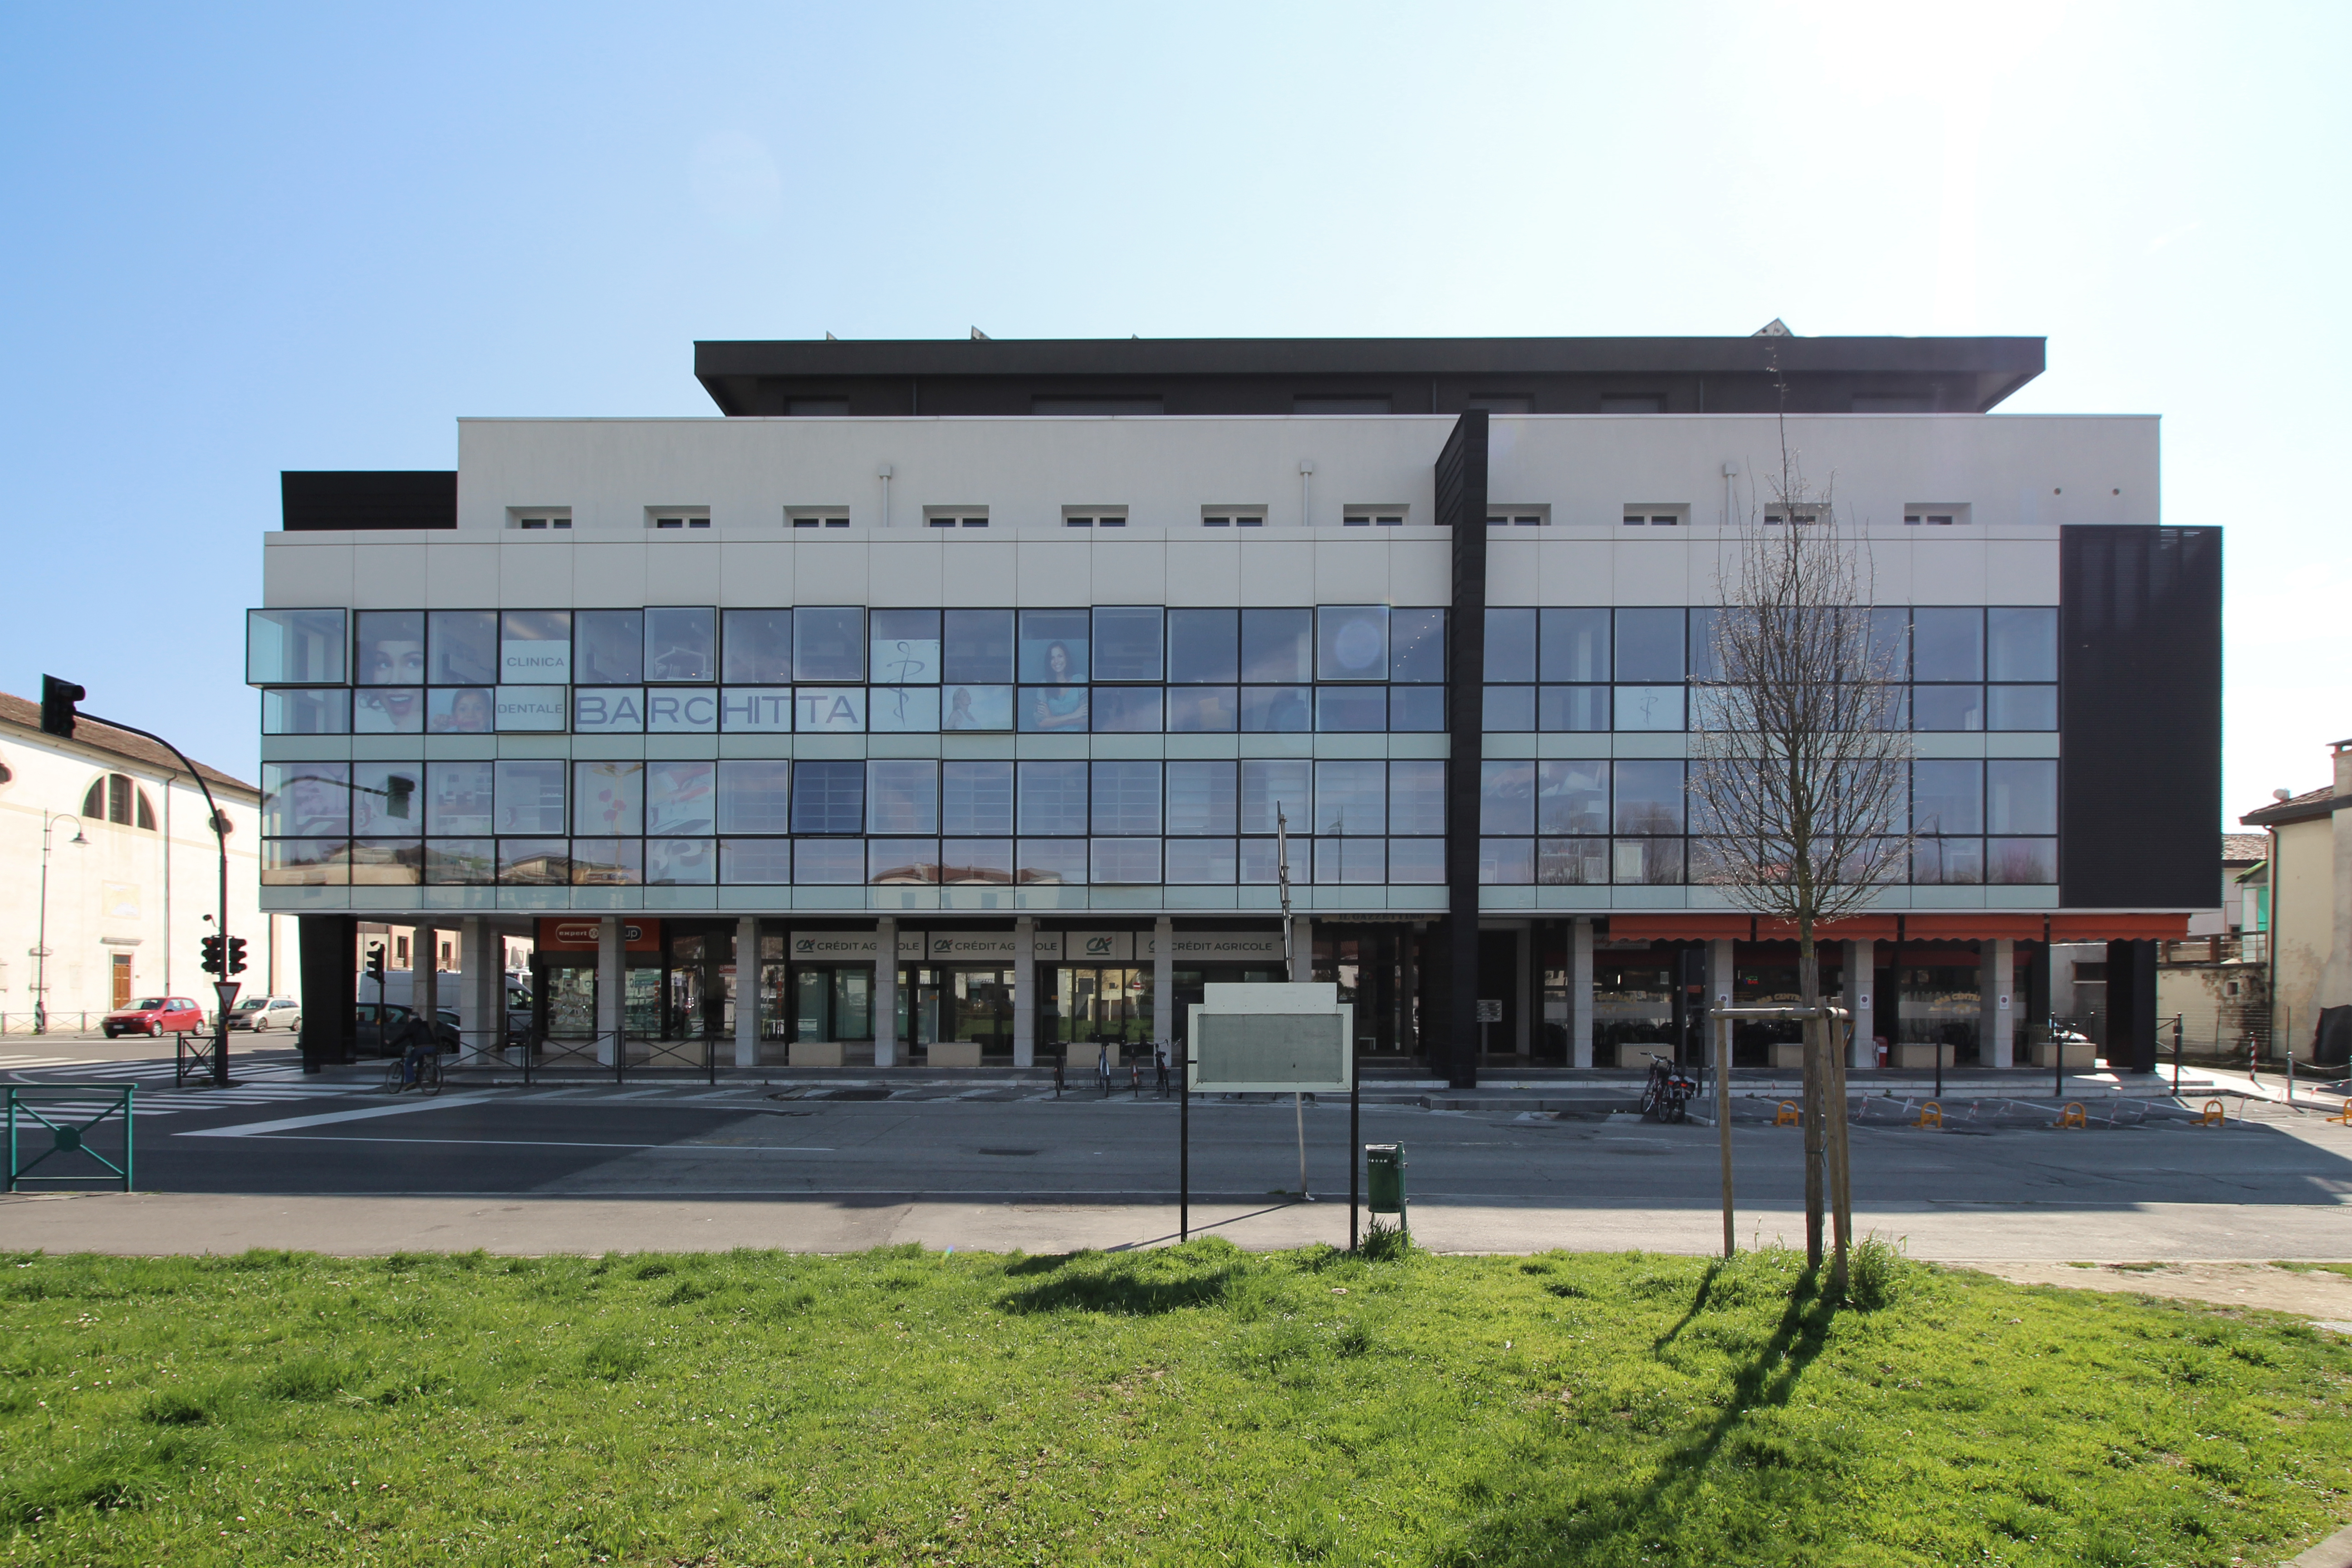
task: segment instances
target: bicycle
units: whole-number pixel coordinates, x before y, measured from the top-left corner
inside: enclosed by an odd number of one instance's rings
[[[441,1053],[435,1051],[419,1061],[416,1079],[413,1085],[407,1081],[404,1057],[395,1057],[387,1061],[383,1086],[384,1092],[396,1094],[412,1086],[427,1097],[437,1096],[444,1086]]]

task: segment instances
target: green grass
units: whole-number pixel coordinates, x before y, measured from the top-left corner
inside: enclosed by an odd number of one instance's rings
[[[2308,1272],[2324,1271],[2352,1279],[2352,1263],[2305,1261],[2279,1261],[2273,1266],[2297,1272]]]
[[[1402,1247],[1376,1263],[1326,1251],[1257,1257],[1211,1240],[1153,1253],[1029,1258],[890,1249],[834,1259],[761,1253],[532,1259],[406,1256],[365,1262],[277,1254],[159,1261],[0,1255],[0,1563],[1261,1563],[1599,1564],[2261,1563],[2281,1561],[2352,1512],[2352,1351],[2284,1317],[2085,1291],[2020,1287],[1877,1253],[1857,1277],[1878,1308],[1831,1310],[1790,1254],[1766,1251],[1728,1265],[1637,1254],[1441,1259]]]

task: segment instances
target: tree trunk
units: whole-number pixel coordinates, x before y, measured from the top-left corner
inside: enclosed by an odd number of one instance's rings
[[[1806,1241],[1809,1268],[1818,1269],[1823,1259],[1823,1150],[1827,1110],[1823,1084],[1825,1031],[1819,1017],[1803,1021],[1802,1136],[1805,1165]],[[1821,1002],[1818,954],[1810,918],[1800,921],[1800,999],[1804,1007],[1817,1008]]]
[[[1833,1225],[1833,1256],[1830,1283],[1831,1297],[1843,1301],[1846,1290],[1853,1224],[1846,1089],[1847,1060],[1859,1023],[1850,1013],[1860,990],[1853,976],[1847,975],[1843,996],[1849,1012],[1848,1021],[1842,1026],[1833,1020],[1822,1020],[1823,1034],[1830,1046],[1825,1052],[1826,1121],[1831,1213]]]

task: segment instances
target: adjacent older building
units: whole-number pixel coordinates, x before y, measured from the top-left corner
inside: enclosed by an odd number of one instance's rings
[[[2270,966],[2269,1037],[2302,1059],[2341,1068],[2352,1052],[2352,739],[2333,745],[2331,784],[2286,798],[2242,816],[2241,825],[2266,830],[2270,845],[2261,883],[2251,888],[2265,934]]]
[[[1171,1040],[1206,982],[1315,975],[1346,988],[1365,1059],[1474,1081],[1481,1070],[1602,1065],[1686,1046],[1703,997],[1787,990],[1794,945],[1711,888],[1684,785],[1719,562],[1748,528],[1806,525],[1764,504],[1784,432],[1870,552],[1880,626],[1900,655],[1917,749],[1909,810],[1922,843],[1908,879],[1834,934],[1830,971],[1899,1058],[2014,1063],[2049,1004],[2049,944],[2095,940],[2127,977],[2116,1055],[2153,1061],[2155,944],[2217,904],[2220,534],[2161,521],[2155,418],[1992,414],[2043,362],[2039,339],[1801,339],[701,343],[696,365],[720,418],[460,421],[455,474],[289,473],[251,633],[249,678],[262,691],[268,907],[301,916],[312,975],[349,974],[355,921],[458,929],[471,975],[477,944],[530,936],[539,1048],[600,1058],[1024,1065],[1074,1047]],[[467,985],[467,1027],[494,1039],[497,998]]]

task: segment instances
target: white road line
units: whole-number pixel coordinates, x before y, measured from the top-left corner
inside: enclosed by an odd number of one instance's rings
[[[194,1130],[174,1136],[215,1137],[249,1137],[313,1126],[424,1111],[445,1107],[473,1105],[502,1098],[485,1092],[416,1100],[220,1128]]]
[[[467,1146],[502,1146],[537,1148],[589,1148],[687,1152],[778,1153],[830,1152],[838,1152],[830,1146],[804,1146],[682,1145],[650,1143],[519,1140],[312,1135],[292,1133],[268,1135],[268,1142],[308,1141],[338,1143],[446,1144]],[[185,1133],[182,1136],[200,1136],[204,1133]]]

